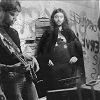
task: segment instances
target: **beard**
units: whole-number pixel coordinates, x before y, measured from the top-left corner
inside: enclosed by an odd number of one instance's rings
[[[8,15],[6,13],[3,20],[4,27],[5,26],[9,26],[13,25],[14,21],[10,19]]]
[[[11,26],[15,23],[14,22],[10,20],[4,19],[3,22],[4,25],[7,26]]]
[[[55,25],[59,27],[62,26],[63,22],[59,21],[58,21],[54,23],[56,24]]]

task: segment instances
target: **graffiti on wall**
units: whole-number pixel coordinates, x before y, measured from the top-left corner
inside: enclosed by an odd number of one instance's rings
[[[84,14],[82,16],[78,14],[73,11],[70,11],[70,16],[71,16],[70,20],[72,21],[76,28],[77,28],[77,23],[79,25],[78,29],[80,34],[83,36],[81,37],[86,37],[87,33],[87,29],[89,29],[93,32],[97,32],[98,27],[97,26],[97,25],[92,22],[93,21],[89,19],[84,11],[80,12]]]
[[[95,77],[98,73],[98,70],[97,65],[99,68],[98,64],[98,60],[99,60],[98,56],[99,52],[99,41],[94,39],[89,38],[88,35],[90,35],[98,32],[98,28],[96,23],[95,25],[92,20],[88,18],[85,12],[83,11],[82,10],[81,14],[79,14],[74,11],[70,11],[70,16],[71,16],[70,18],[71,22],[71,26],[74,26],[76,35],[79,36],[79,34],[81,38],[81,42],[83,47],[86,52],[85,55],[86,55],[85,62],[87,62],[87,64],[90,63],[90,59],[91,61],[91,65],[87,67],[93,68],[91,70],[90,77],[93,79],[95,79]],[[89,54],[91,53],[91,58]]]

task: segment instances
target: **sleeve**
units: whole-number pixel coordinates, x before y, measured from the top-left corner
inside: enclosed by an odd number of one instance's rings
[[[85,71],[84,62],[83,51],[81,43],[77,37],[75,40],[75,47],[76,51],[75,49],[76,52],[76,56],[78,59],[77,63],[76,63],[80,71],[83,81],[84,83],[85,81]]]
[[[75,38],[74,42],[75,40],[75,47],[77,51],[77,54],[79,58],[83,58],[83,52],[82,45],[78,38]]]
[[[75,35],[73,31],[71,31],[70,40],[70,50],[71,56],[75,56],[79,59],[78,60],[75,64],[80,71],[80,72],[83,77],[84,78],[85,78],[85,70],[84,63],[83,52],[82,45],[80,41]],[[84,81],[85,81],[86,80],[84,80]]]
[[[80,40],[76,37],[75,33],[70,29],[68,33],[70,34],[68,34],[69,36],[68,37],[70,42],[68,43],[70,43],[70,47],[72,51],[71,54],[72,52],[72,56],[77,56],[79,58],[83,58],[83,54],[82,47]]]
[[[71,42],[75,40],[77,38],[74,32],[72,31],[74,30],[69,29],[68,32],[68,41]]]
[[[44,50],[47,40],[49,36],[48,30],[46,30],[43,34],[39,42],[37,50],[37,55],[38,55],[44,52]]]

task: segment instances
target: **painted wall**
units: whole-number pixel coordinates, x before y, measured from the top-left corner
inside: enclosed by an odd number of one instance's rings
[[[25,52],[30,49],[30,53],[32,50],[32,48],[27,48],[25,44],[25,39],[30,39],[30,38],[35,40],[36,38],[36,34],[35,25],[37,18],[46,17],[46,18],[50,18],[51,12],[52,14],[53,9],[57,8],[61,8],[65,10],[66,12],[72,28],[75,33],[79,38],[82,44],[83,48],[84,58],[86,75],[87,79],[87,81],[89,81],[96,78],[99,72],[99,47],[100,49],[99,43],[99,39],[100,33],[98,30],[97,24],[99,13],[98,15],[99,9],[99,1],[97,0],[84,0],[66,1],[55,1],[53,0],[49,1],[36,0],[38,1],[30,0],[22,0],[20,1],[22,6],[22,11],[18,17],[18,21],[15,23],[14,28],[16,28],[18,30],[22,45],[22,50]]]

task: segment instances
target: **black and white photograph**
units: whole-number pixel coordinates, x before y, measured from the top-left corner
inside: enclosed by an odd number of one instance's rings
[[[99,4],[100,6],[100,0],[0,0],[0,100],[100,100],[100,93],[99,95],[100,89],[100,9]]]

